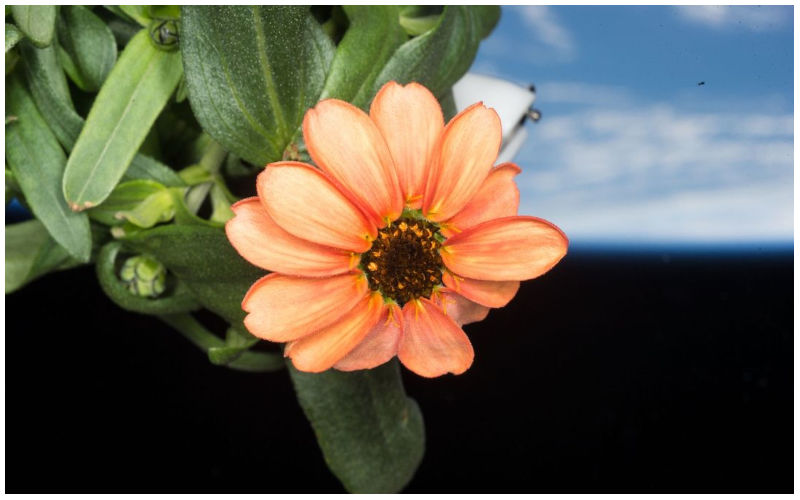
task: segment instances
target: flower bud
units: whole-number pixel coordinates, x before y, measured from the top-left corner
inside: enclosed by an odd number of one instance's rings
[[[179,30],[177,21],[172,19],[156,19],[151,22],[148,28],[151,40],[157,49],[165,51],[172,51],[177,50],[179,38]]]
[[[165,289],[166,271],[165,267],[159,262],[151,257],[143,255],[139,255],[127,259],[124,264],[120,272],[120,279],[127,284],[128,290],[134,295],[154,298],[163,293]]]

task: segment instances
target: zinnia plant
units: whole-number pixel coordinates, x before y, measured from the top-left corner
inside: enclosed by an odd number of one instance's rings
[[[325,463],[349,492],[399,492],[412,477],[425,451],[425,429],[420,408],[404,391],[399,363],[424,378],[465,372],[476,355],[462,327],[511,301],[522,281],[542,275],[566,255],[567,239],[553,224],[517,213],[520,197],[514,179],[521,169],[512,163],[495,164],[501,144],[500,118],[480,102],[457,114],[452,87],[469,69],[480,43],[498,23],[499,8],[492,6],[117,6],[16,6],[6,7],[6,207],[14,223],[6,225],[6,294],[54,271],[92,264],[104,294],[125,310],[158,318],[182,334],[216,365],[249,372],[288,371],[299,402],[318,439]]]
[[[484,318],[491,307],[502,307],[515,296],[521,280],[535,278],[553,267],[566,253],[567,239],[559,229],[544,220],[516,215],[520,196],[513,180],[520,168],[510,162],[492,168],[501,144],[501,125],[496,113],[478,103],[461,112],[445,127],[439,103],[426,88],[414,82],[405,86],[390,81],[378,92],[368,114],[341,100],[324,100],[307,112],[303,124],[305,142],[317,169],[305,163],[285,161],[272,163],[257,177],[258,196],[243,200],[232,206],[236,215],[226,226],[228,238],[241,255],[255,265],[274,272],[255,283],[244,298],[245,327],[257,337],[286,344],[285,353],[300,371],[320,372],[333,368],[345,371],[371,369],[397,357],[407,368],[425,377],[464,372],[473,363],[474,351],[460,325]]]

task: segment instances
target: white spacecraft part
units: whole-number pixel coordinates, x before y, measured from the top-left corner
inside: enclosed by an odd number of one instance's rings
[[[530,109],[535,99],[535,92],[523,86],[501,79],[473,73],[466,73],[453,87],[453,94],[456,107],[458,112],[481,100],[488,107],[494,108],[499,115],[502,127],[502,143],[497,163],[511,161],[521,148],[527,136],[527,131],[524,126],[523,119]]]

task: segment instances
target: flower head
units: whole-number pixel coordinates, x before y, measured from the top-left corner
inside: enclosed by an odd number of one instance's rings
[[[318,372],[333,368],[346,371],[373,368],[397,356],[406,367],[424,377],[463,373],[473,363],[473,347],[460,325],[484,319],[490,309],[505,306],[517,292],[520,280],[532,279],[551,269],[566,253],[568,240],[558,228],[543,219],[516,215],[520,195],[513,178],[521,169],[510,162],[493,167],[501,142],[501,124],[495,111],[478,103],[461,112],[445,126],[438,100],[424,87],[414,82],[405,86],[390,81],[376,95],[368,114],[343,101],[328,98],[306,113],[303,125],[305,142],[316,168],[305,163],[285,161],[269,164],[257,179],[258,196],[239,201],[232,207],[236,216],[225,225],[230,242],[247,261],[273,272],[255,283],[244,297],[245,325],[257,338],[286,343],[285,353],[300,371]]]

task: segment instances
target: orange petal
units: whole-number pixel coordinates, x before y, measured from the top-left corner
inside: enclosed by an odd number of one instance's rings
[[[316,244],[289,234],[273,221],[257,197],[251,197],[237,202],[231,207],[235,216],[227,222],[225,228],[228,239],[239,254],[251,263],[262,268],[283,274],[311,277],[330,276],[347,272],[350,268],[352,253]]]
[[[568,243],[567,237],[554,225],[544,220],[528,216],[514,216],[487,221],[464,231],[448,239],[440,253],[446,267],[454,273],[466,277],[480,280],[499,281],[513,281],[530,279],[540,276],[549,270],[566,254]]]
[[[472,301],[459,294],[447,289],[441,289],[436,297],[435,303],[440,306],[445,314],[450,317],[457,325],[461,326],[467,324],[481,321],[486,318],[491,308]]]
[[[372,239],[377,235],[376,227],[337,189],[326,175],[309,165],[297,162],[277,162],[269,165],[257,178],[258,195],[270,216],[279,226],[294,236],[323,245],[361,253],[370,248]]]
[[[484,306],[495,308],[504,307],[515,295],[519,289],[520,285],[520,281],[494,281],[476,280],[453,275],[449,273],[444,273],[443,278],[443,283],[450,289],[468,299]]]
[[[387,218],[392,221],[399,217],[403,208],[403,201],[392,158],[383,137],[375,124],[366,113],[346,102],[334,99],[328,99],[318,103],[314,108],[308,110],[303,121],[304,138],[311,157],[318,166],[335,180],[338,186],[352,198],[377,227],[383,227]]]
[[[352,273],[326,278],[299,278],[273,273],[257,281],[246,294],[242,303],[243,310],[249,313],[243,321],[248,330],[257,337],[275,342],[284,342],[294,340],[315,332],[333,323],[354,307],[367,293],[368,289],[366,280],[362,273]]]
[[[383,299],[378,292],[364,297],[346,314],[329,326],[311,335],[290,343],[286,346],[285,355],[291,358],[294,365],[298,370],[308,372],[322,372],[332,367],[358,345],[373,329],[379,320],[383,309]]]
[[[393,81],[385,84],[377,94],[371,105],[370,116],[377,126],[384,138],[395,163],[398,178],[405,202],[411,206],[420,205],[424,191],[431,157],[444,127],[444,121],[440,105],[431,92],[422,85],[413,82],[404,86]]]
[[[370,369],[384,364],[397,354],[398,345],[402,332],[402,312],[397,305],[385,306],[378,322],[362,341],[348,354],[334,365],[337,370],[348,371]]]
[[[476,103],[458,114],[445,128],[437,152],[432,161],[423,202],[423,213],[432,221],[446,221],[458,213],[476,194],[489,173],[498,153],[502,137],[500,120],[496,112],[492,109],[484,107],[481,103]]]
[[[404,321],[404,331],[398,347],[398,358],[410,370],[424,377],[435,377],[448,373],[461,374],[471,366],[474,356],[473,348],[467,336],[453,320],[442,312],[440,308],[428,299],[422,299],[409,302],[403,307]]]
[[[504,163],[492,169],[476,194],[462,210],[451,219],[446,222],[445,236],[449,237],[457,233],[452,230],[461,231],[485,221],[497,218],[517,215],[520,193],[513,178],[522,171],[514,163]]]

